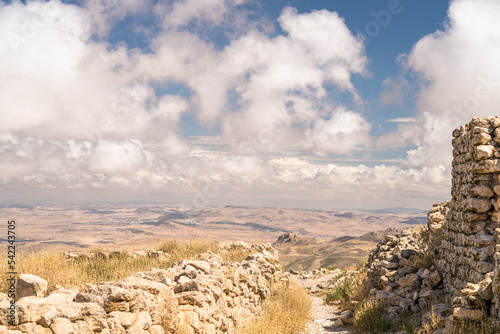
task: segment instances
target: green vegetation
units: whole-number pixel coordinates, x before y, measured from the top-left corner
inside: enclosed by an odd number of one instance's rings
[[[326,303],[328,304],[332,302],[333,301],[341,300],[345,300],[349,298],[352,291],[352,290],[357,283],[357,282],[352,279],[349,279],[349,278],[344,280],[339,284],[334,287],[334,291],[331,293],[327,294],[326,299]]]
[[[371,299],[369,299],[361,303],[360,303],[355,312],[354,324],[354,328],[359,331],[367,332],[377,334],[383,333],[387,333],[392,327],[391,321],[384,313],[384,305],[380,303],[376,302]]]
[[[480,322],[474,322],[468,321],[457,324],[454,329],[453,334],[495,334],[500,332],[500,326],[494,322],[493,322],[491,318],[487,317]]]

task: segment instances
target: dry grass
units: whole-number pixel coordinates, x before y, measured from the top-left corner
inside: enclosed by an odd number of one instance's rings
[[[253,251],[248,249],[240,248],[235,248],[237,249],[227,250],[222,250],[217,253],[222,257],[222,258],[224,262],[240,262],[244,260],[250,255],[255,252]]]
[[[41,251],[16,254],[16,271],[21,274],[32,274],[40,277],[48,281],[50,291],[55,290],[57,285],[67,288],[77,287],[86,282],[96,284],[107,281],[118,280],[141,271],[146,271],[152,268],[169,268],[174,263],[184,259],[195,259],[197,255],[204,252],[217,250],[217,242],[202,240],[192,240],[188,242],[182,242],[175,240],[166,240],[157,248],[169,254],[163,259],[144,257],[132,258],[123,254],[119,257],[107,259],[97,258],[79,261],[67,261],[62,252],[49,252]],[[8,289],[4,270],[0,275],[0,291],[4,292]],[[227,251],[226,258],[238,258],[241,253],[233,254]]]
[[[456,324],[452,334],[494,334],[500,332],[500,326],[491,318],[486,317],[480,321],[476,322],[469,321],[458,323]]]
[[[306,290],[295,281],[290,280],[290,284],[277,283],[272,286],[272,295],[270,299],[265,302],[261,317],[259,318],[248,327],[237,332],[239,333],[246,334],[294,334],[302,331],[307,323],[311,318],[311,312],[312,302],[310,297]]]
[[[373,333],[377,334],[386,333],[390,330],[392,326],[391,322],[384,313],[384,305],[375,301],[371,299],[368,299],[361,303],[357,309],[355,313],[354,323],[354,327],[357,331],[364,332]]]

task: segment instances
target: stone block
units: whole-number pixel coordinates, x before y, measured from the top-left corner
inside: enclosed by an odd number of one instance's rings
[[[48,282],[37,276],[29,274],[21,274],[18,279],[16,285],[16,300],[24,297],[33,296],[41,298],[45,296],[47,292],[47,283]]]

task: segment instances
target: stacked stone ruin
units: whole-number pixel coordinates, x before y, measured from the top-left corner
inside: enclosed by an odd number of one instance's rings
[[[479,283],[485,279],[487,274],[494,270],[494,263],[493,256],[495,252],[493,242],[495,229],[499,221],[499,214],[497,200],[500,193],[500,130],[500,117],[483,117],[475,118],[469,123],[453,131],[453,142],[452,183],[451,199],[442,230],[443,240],[437,251],[437,265],[442,270],[445,288],[448,293],[456,296],[470,283]]]
[[[398,313],[405,310],[416,311],[420,308],[423,312],[427,301],[421,297],[429,298],[428,303],[441,303],[432,308],[431,315],[443,319],[443,324],[466,320],[481,320],[485,315],[489,315],[500,321],[500,230],[499,226],[500,220],[500,117],[479,117],[453,131],[453,153],[451,201],[438,203],[429,211],[427,229],[428,237],[423,244],[422,235],[417,235],[415,245],[400,245],[400,239],[411,233],[389,237],[372,251],[368,264],[368,274],[373,288],[371,294],[389,305],[389,310]],[[426,254],[432,258],[432,265],[429,269],[432,273],[439,272],[441,282],[437,283],[437,276],[432,285],[425,284],[425,276],[421,261]],[[402,256],[403,248],[413,249],[416,253],[415,258]],[[414,282],[410,289],[405,285],[410,276]]]
[[[6,294],[0,293],[0,333],[13,334],[33,333],[58,334],[68,333],[89,334],[93,333],[112,334],[219,333],[233,333],[237,332],[261,313],[263,303],[271,294],[271,283],[276,282],[288,283],[288,275],[282,272],[278,259],[278,253],[270,244],[254,245],[239,242],[220,244],[221,251],[242,249],[252,253],[242,262],[224,262],[219,254],[208,252],[199,255],[199,259],[190,261],[184,260],[167,269],[152,269],[145,272],[140,272],[115,282],[105,282],[95,285],[87,283],[82,286],[71,289],[60,288],[48,294],[46,281],[34,275],[21,275],[18,280],[15,308],[14,325],[10,324],[10,300]]]

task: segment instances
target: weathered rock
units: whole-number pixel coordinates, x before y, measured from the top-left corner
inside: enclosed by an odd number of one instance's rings
[[[140,334],[144,333],[144,331],[148,330],[152,324],[152,320],[150,315],[148,312],[142,311],[144,312],[140,312],[135,315],[135,320],[128,330],[128,333],[133,334]]]
[[[418,275],[416,274],[411,274],[409,275],[408,275],[399,279],[399,285],[404,288],[408,286],[417,287],[420,285],[420,280]]]
[[[76,294],[74,301],[80,303],[95,303],[101,306],[102,308],[104,305],[104,301],[102,297],[96,295],[80,292]]]
[[[177,300],[180,306],[181,305],[189,305],[196,306],[201,308],[205,307],[210,303],[210,299],[206,297],[203,293],[196,291],[186,291],[188,292],[183,292],[176,294]]]
[[[182,261],[167,269],[153,269],[130,276],[115,282],[108,282],[96,285],[86,283],[78,290],[65,290],[61,288],[45,297],[45,292],[40,297],[26,296],[16,302],[18,328],[27,333],[68,333],[89,334],[98,333],[109,334],[200,333],[232,333],[261,312],[263,303],[270,294],[270,283],[280,281],[287,282],[288,276],[281,273],[276,251],[269,244],[259,245],[236,244],[230,243],[226,247],[242,247],[256,252],[240,263],[224,262],[218,254],[208,252],[200,255],[200,260],[192,261]],[[0,313],[7,311],[10,303],[6,295],[0,293]]]
[[[184,262],[183,260],[183,265],[184,263],[185,267],[190,266],[196,269],[201,271],[206,274],[209,274],[210,272],[210,264],[204,261],[188,261]]]
[[[37,324],[33,323],[27,323],[23,324],[18,327],[21,332],[29,334],[53,334],[54,332],[49,329]],[[6,331],[4,332],[0,329],[0,333],[7,333]]]
[[[47,287],[48,283],[41,278],[34,275],[28,274],[21,274],[18,279],[16,285],[16,299],[19,299],[25,297],[31,296],[40,297],[40,298],[45,296],[47,292]]]
[[[479,283],[478,295],[485,300],[492,300],[494,296],[493,291],[493,273],[486,274],[486,278]]]
[[[149,328],[149,333],[152,334],[164,334],[165,332],[162,326],[158,325],[154,325]]]
[[[354,322],[354,312],[351,310],[347,310],[343,312],[342,312],[340,316],[340,318],[344,324],[353,324]]]
[[[441,281],[441,276],[437,270],[428,275],[427,277],[423,279],[422,283],[427,286],[431,288],[433,288],[437,286]]]
[[[485,312],[481,309],[476,309],[458,308],[454,308],[453,313],[453,318],[454,320],[463,321],[467,320],[474,321],[480,321],[483,317]]]
[[[50,328],[54,334],[71,334],[75,333],[76,334],[74,331],[74,327],[70,320],[66,318],[55,318],[50,326]]]
[[[128,312],[114,311],[107,314],[108,318],[112,318],[116,319],[119,324],[125,329],[127,329],[132,326],[136,319],[136,316],[132,313]]]
[[[446,325],[446,321],[448,321],[450,316],[453,312],[451,305],[447,304],[436,304],[432,306],[432,308],[431,313],[435,320],[436,319],[440,324],[440,325],[444,327]]]

